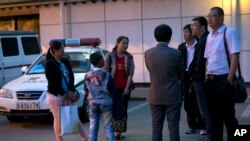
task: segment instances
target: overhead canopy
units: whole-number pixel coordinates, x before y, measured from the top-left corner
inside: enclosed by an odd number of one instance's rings
[[[118,0],[1,0],[0,3],[0,9],[9,8],[14,8],[16,7],[20,8],[24,7],[37,6],[37,7],[42,6],[47,6],[52,5],[56,6],[59,5],[60,1],[62,1],[66,4],[74,4],[72,5],[80,3],[85,4],[89,2],[95,3],[99,1],[101,2],[116,1]],[[124,1],[128,1],[126,0],[121,0]]]

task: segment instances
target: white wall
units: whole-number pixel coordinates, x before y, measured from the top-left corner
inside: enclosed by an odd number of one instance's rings
[[[230,26],[231,24],[231,0],[150,0],[132,0],[124,1],[120,0],[115,2],[109,0],[105,3],[101,2],[100,1],[94,4],[89,2],[84,5],[82,4],[71,5],[65,6],[65,19],[66,27],[65,25],[66,37],[99,37],[102,41],[102,46],[111,51],[115,43],[117,37],[121,35],[125,35],[129,37],[130,43],[128,51],[132,53],[134,56],[136,67],[134,79],[135,82],[149,82],[149,75],[144,63],[144,51],[153,47],[156,43],[153,34],[154,28],[159,24],[165,23],[171,26],[173,31],[172,41],[170,42],[170,46],[177,48],[178,44],[183,41],[182,32],[182,27],[191,22],[191,19],[197,16],[205,16],[211,7],[215,6],[219,6],[223,8],[225,12],[225,23]],[[250,44],[249,37],[250,25],[250,8],[249,10],[250,1],[246,0],[238,0],[238,14],[237,27],[241,40],[242,45],[241,47],[242,51],[241,56],[242,71],[246,81],[250,82],[250,74],[248,77],[247,73],[250,69],[250,66],[248,62],[250,59],[250,54],[248,45]],[[48,7],[40,7],[40,28],[42,45],[47,46],[51,38],[60,38],[61,36],[60,30],[59,7],[52,6]]]
[[[239,15],[237,21],[237,30],[239,33],[240,38],[241,42],[241,53],[240,58],[242,74],[244,77],[245,81],[250,82],[250,74],[249,76],[250,70],[250,62],[249,64],[250,58],[250,25],[250,11],[249,7],[250,5],[250,1],[248,0],[239,0],[238,3],[238,9],[237,14]]]

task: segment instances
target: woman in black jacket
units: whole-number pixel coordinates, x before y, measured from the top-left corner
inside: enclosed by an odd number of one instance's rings
[[[74,92],[76,91],[74,85],[74,77],[72,69],[68,60],[61,57],[64,55],[64,49],[62,45],[59,41],[54,41],[50,43],[50,47],[48,51],[47,52],[46,57],[45,74],[48,81],[48,88],[46,97],[50,108],[54,118],[54,131],[56,136],[56,140],[59,141],[63,141],[63,139],[61,135],[60,137],[59,130],[59,124],[58,126],[59,120],[59,107],[66,103],[63,98],[65,94],[65,93]],[[86,135],[80,122],[79,123],[79,127],[80,133],[82,137],[82,141],[87,141]]]

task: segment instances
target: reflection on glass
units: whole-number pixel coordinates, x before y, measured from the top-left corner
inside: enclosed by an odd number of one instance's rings
[[[85,73],[89,71],[91,66],[89,59],[87,59],[83,53],[75,52],[65,53],[65,57],[67,57],[69,61],[71,66],[74,73]],[[45,72],[45,55],[44,55],[38,59],[31,67],[27,73],[28,74],[44,74]]]
[[[10,19],[8,20],[0,20],[0,30],[14,30],[14,20]]]
[[[32,65],[27,74],[42,74],[46,71],[44,70],[45,66],[45,55],[44,55],[37,61],[36,62],[36,63]]]
[[[18,20],[18,30],[29,31],[33,31],[38,32],[38,26],[39,28],[38,23],[38,19],[32,18],[34,19],[25,19],[21,18],[19,19]]]
[[[89,71],[91,66],[90,61],[89,63],[89,59],[86,58],[85,54],[78,52],[79,53],[75,52],[71,52],[73,53],[66,53],[66,55],[69,61],[71,66],[74,73],[85,73]]]

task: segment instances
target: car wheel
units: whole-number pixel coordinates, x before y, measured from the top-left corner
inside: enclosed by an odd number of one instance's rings
[[[24,117],[22,116],[6,116],[7,119],[11,122],[18,122],[23,121]]]
[[[89,110],[87,97],[86,96],[84,102],[82,106],[78,108],[78,114],[81,121],[82,122],[88,122],[89,120]]]

